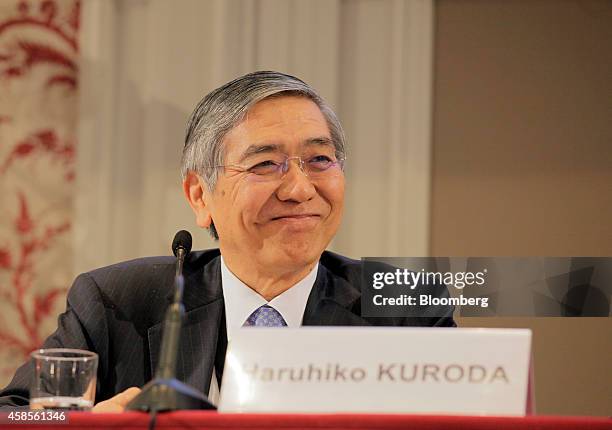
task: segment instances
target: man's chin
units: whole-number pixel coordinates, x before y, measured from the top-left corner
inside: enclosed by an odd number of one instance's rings
[[[288,270],[299,270],[316,262],[324,250],[320,245],[307,240],[301,240],[294,238],[290,243],[277,244],[278,246],[272,249],[270,255],[271,263],[278,268],[284,268]]]

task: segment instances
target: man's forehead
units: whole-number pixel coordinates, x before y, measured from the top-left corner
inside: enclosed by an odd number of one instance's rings
[[[286,146],[325,145],[333,145],[328,125],[326,120],[319,108],[313,101],[305,97],[295,96],[284,96],[265,99],[255,104],[247,113],[244,119],[228,132],[224,140],[225,152],[243,152],[250,146],[277,146],[279,150],[287,150]]]

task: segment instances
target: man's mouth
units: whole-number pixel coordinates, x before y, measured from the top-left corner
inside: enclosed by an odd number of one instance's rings
[[[272,221],[281,220],[297,220],[295,221],[304,220],[318,218],[320,218],[320,215],[316,214],[288,214],[286,215],[282,215],[274,217],[271,218]]]

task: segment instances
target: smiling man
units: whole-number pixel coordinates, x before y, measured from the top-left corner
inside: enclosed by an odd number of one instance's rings
[[[245,326],[269,326],[334,325],[453,326],[452,309],[444,316],[369,318],[361,317],[361,262],[325,251],[340,225],[343,211],[345,148],[344,135],[336,115],[317,93],[300,79],[277,72],[257,72],[240,77],[208,94],[197,106],[189,121],[182,161],[183,190],[200,227],[207,228],[218,241],[220,249],[192,252],[185,263],[184,301],[186,312],[181,338],[177,376],[216,400],[228,341],[236,331]],[[67,310],[59,318],[57,331],[46,340],[44,347],[64,347],[92,350],[100,355],[97,390],[98,410],[119,411],[139,392],[138,388],[150,380],[157,363],[163,316],[173,289],[174,257],[152,257],[118,264],[80,275],[69,292]],[[28,385],[33,370],[25,364],[17,372],[10,385],[0,393],[0,405],[23,405],[28,403]]]

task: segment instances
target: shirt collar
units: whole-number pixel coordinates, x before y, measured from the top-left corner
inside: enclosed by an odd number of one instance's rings
[[[269,302],[235,276],[226,265],[221,255],[221,269],[222,285],[225,304],[227,335],[229,340],[233,337],[232,335],[236,330],[240,329],[248,317],[258,308],[263,305],[268,304],[276,309],[286,321],[288,327],[300,327],[301,325],[308,298],[317,276],[318,264],[300,281],[273,299]]]

